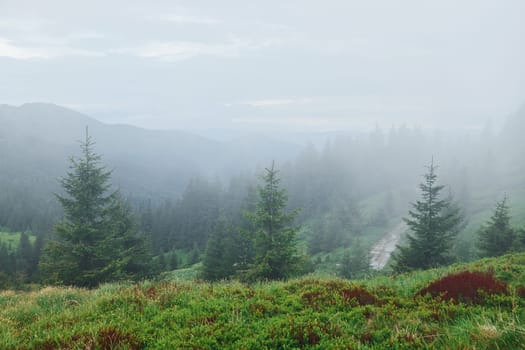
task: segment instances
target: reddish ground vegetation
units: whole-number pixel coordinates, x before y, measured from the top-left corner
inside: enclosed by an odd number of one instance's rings
[[[473,303],[483,303],[483,294],[488,295],[503,294],[508,296],[508,287],[505,282],[497,280],[492,273],[464,271],[457,273],[448,275],[431,283],[426,287],[419,291],[415,296],[422,296],[429,294],[435,297],[440,296],[442,300],[458,302]]]
[[[518,288],[517,286],[516,292],[519,297],[524,298],[525,298],[525,286],[519,286]]]
[[[318,307],[327,304],[334,304],[335,302],[331,294],[325,291],[315,291],[311,292],[303,293],[302,298],[306,300],[308,305],[311,307]]]
[[[361,287],[356,287],[351,289],[345,289],[341,291],[341,296],[346,300],[356,299],[359,305],[372,305],[377,303],[377,298],[372,294],[365,289]]]
[[[124,347],[131,349],[137,349],[141,348],[140,343],[134,336],[128,333],[124,333],[114,328],[106,328],[98,330],[97,343],[100,348],[104,350],[108,350],[120,348]]]
[[[155,287],[151,287],[147,289],[145,293],[148,298],[151,299],[155,299],[155,298],[157,295],[157,289]]]

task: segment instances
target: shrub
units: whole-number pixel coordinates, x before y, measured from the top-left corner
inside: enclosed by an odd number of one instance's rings
[[[419,291],[416,296],[422,296],[429,294],[435,297],[440,296],[442,300],[458,302],[473,303],[483,303],[483,294],[488,295],[503,294],[508,296],[508,287],[506,283],[495,279],[493,273],[464,271],[457,273],[448,275],[431,283],[426,287]]]

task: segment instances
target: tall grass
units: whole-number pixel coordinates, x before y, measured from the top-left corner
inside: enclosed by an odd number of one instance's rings
[[[333,277],[308,276],[288,281],[256,283],[249,285],[234,281],[213,283],[179,279],[153,282],[105,284],[94,290],[48,287],[36,291],[15,293],[11,291],[0,292],[0,349],[364,349],[523,349],[525,342],[525,301],[516,290],[525,284],[525,254],[516,254],[494,259],[486,259],[469,264],[396,276],[381,276],[359,281],[349,281]],[[492,271],[495,277],[509,285],[509,294],[486,296],[477,304],[447,301],[430,295],[414,296],[431,282],[453,273],[466,270],[475,271]]]

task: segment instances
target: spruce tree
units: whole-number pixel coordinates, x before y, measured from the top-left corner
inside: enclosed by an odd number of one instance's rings
[[[226,278],[232,275],[233,271],[232,266],[228,266],[228,262],[225,261],[226,242],[227,238],[228,230],[231,229],[222,217],[218,222],[208,241],[203,260],[202,277],[207,280],[218,280]]]
[[[255,255],[254,262],[247,272],[247,278],[252,280],[269,279],[281,279],[289,277],[298,270],[298,263],[295,239],[299,228],[292,226],[298,211],[286,213],[287,197],[286,190],[279,188],[280,179],[273,163],[271,168],[266,168],[266,174],[262,175],[263,185],[258,188],[259,198],[255,211],[249,214],[255,229],[254,238]]]
[[[370,261],[367,250],[362,246],[359,238],[356,238],[350,249],[346,249],[339,266],[338,273],[341,277],[348,278],[356,278],[365,275],[369,271],[370,267]]]
[[[337,270],[337,274],[342,277],[344,278],[348,278],[349,279],[353,277],[352,268],[352,259],[350,251],[346,248],[343,255],[340,263]]]
[[[138,226],[134,219],[130,205],[125,200],[121,198],[120,193],[116,192],[113,196],[107,210],[107,214],[108,220],[106,228],[106,234],[99,244],[101,252],[106,258],[104,269],[104,280],[108,281],[123,280],[131,280],[143,278],[149,275],[152,265],[151,248],[145,237],[138,234]]]
[[[55,195],[64,210],[64,219],[55,226],[54,233],[56,239],[48,242],[44,250],[40,265],[43,277],[47,282],[86,287],[94,287],[100,283],[119,279],[138,278],[144,274],[145,266],[149,260],[142,240],[137,237],[130,210],[122,201],[118,191],[110,192],[110,171],[100,164],[101,157],[93,152],[94,143],[89,136],[86,128],[86,138],[81,144],[82,157],[78,158],[71,157],[70,171],[60,181],[66,195]]]
[[[408,217],[404,219],[411,232],[407,236],[408,246],[397,246],[398,251],[394,258],[394,271],[400,272],[418,269],[426,269],[446,265],[453,261],[450,251],[462,221],[462,216],[458,207],[454,205],[451,197],[440,199],[440,193],[445,186],[436,184],[437,176],[435,172],[436,168],[432,161],[428,169],[428,173],[424,175],[424,182],[419,185],[422,199],[412,204],[413,209],[409,211]]]
[[[16,251],[16,265],[17,279],[22,282],[28,282],[34,272],[31,268],[32,267],[31,263],[33,258],[34,253],[33,246],[29,240],[27,233],[23,232],[20,234],[19,244]]]
[[[518,228],[515,233],[516,237],[515,242],[516,240],[516,249],[520,251],[525,250],[525,227],[520,227],[522,228]]]
[[[168,259],[167,264],[170,270],[174,270],[178,268],[179,262],[179,261],[178,257],[175,251],[172,251],[169,256],[169,261]]]
[[[487,224],[478,231],[479,238],[478,243],[478,248],[480,252],[480,256],[485,257],[499,256],[511,251],[516,237],[516,233],[510,224],[510,218],[506,195],[501,201],[497,203],[492,216]]]
[[[238,272],[241,276],[246,265],[246,239],[241,232],[240,228],[233,225],[231,221],[221,216],[217,222],[215,228],[208,241],[207,247],[204,256],[203,261],[202,278],[209,280],[216,280],[229,278],[235,276]]]

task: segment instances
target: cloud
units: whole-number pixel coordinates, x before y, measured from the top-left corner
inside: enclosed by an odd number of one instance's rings
[[[310,102],[313,100],[310,98],[285,98],[281,99],[264,99],[244,101],[236,104],[238,105],[247,105],[253,107],[267,107],[280,106],[296,104],[305,104]],[[234,104],[228,104],[228,106],[236,105]]]
[[[257,42],[235,38],[226,43],[219,44],[188,41],[154,42],[139,46],[140,47],[120,49],[115,50],[116,53],[123,53],[145,58],[152,58],[170,62],[185,60],[196,57],[201,56],[230,57],[239,57],[243,51],[250,50],[256,50],[279,44],[279,40],[268,39]]]
[[[0,38],[0,57],[6,57],[14,59],[24,60],[31,59],[46,59],[52,57],[49,53],[44,50],[32,48],[19,47],[15,45],[9,40]]]
[[[148,58],[155,58],[164,61],[177,61],[189,59],[198,56],[208,56],[231,57],[238,56],[241,45],[236,43],[222,44],[209,44],[196,42],[182,41],[177,42],[155,42],[133,49],[124,49],[120,51],[141,57]]]
[[[14,44],[13,41],[4,38],[0,38],[0,57],[5,57],[18,60],[22,60],[39,59],[43,60],[61,57],[70,56],[101,57],[107,55],[103,52],[80,49],[64,46],[33,47],[22,46]]]
[[[188,15],[174,14],[161,14],[161,15],[149,18],[152,20],[155,20],[175,23],[178,24],[203,24],[207,25],[216,24],[222,23],[222,21],[217,19],[204,17],[200,17]]]

